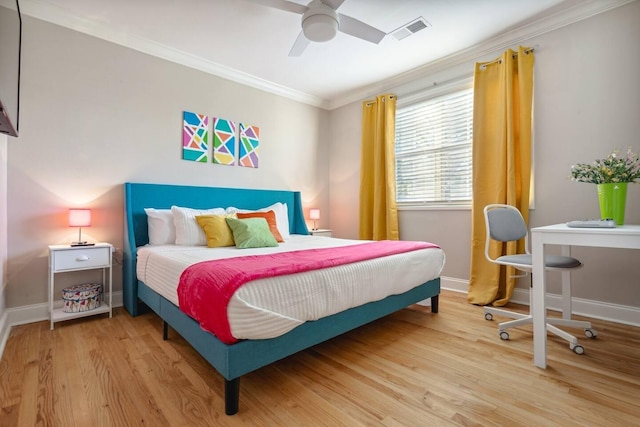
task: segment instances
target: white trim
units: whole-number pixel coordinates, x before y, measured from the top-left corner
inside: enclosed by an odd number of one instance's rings
[[[2,359],[2,355],[12,327],[30,323],[49,320],[49,305],[48,302],[36,304],[6,309],[5,315],[0,318],[0,359]],[[123,297],[122,292],[113,292],[113,308],[123,306]]]
[[[397,99],[397,106],[398,108],[424,101],[433,98],[451,93],[456,91],[460,91],[473,88],[473,73],[470,73],[449,79],[443,82],[437,82],[426,88],[408,94],[404,94],[402,97]]]
[[[573,314],[623,324],[640,327],[640,307],[630,306],[572,297],[572,308]],[[443,276],[441,279],[441,288],[457,292],[468,293],[468,280],[459,279]],[[529,290],[521,288],[515,288],[510,302],[526,305],[529,305],[529,300],[530,294]],[[547,309],[559,312],[562,310],[562,298],[560,294],[546,294]]]
[[[453,278],[451,277],[441,276],[441,288],[452,291],[464,293],[468,293],[469,282],[468,280]]]
[[[640,307],[628,306],[579,298],[572,297],[572,310],[573,314],[582,316],[640,327]],[[546,304],[548,310],[562,312],[562,296],[558,294],[548,294],[546,296]],[[527,289],[516,288],[511,299],[514,303],[529,305],[529,299],[530,293]]]
[[[572,298],[572,305],[574,314],[639,327],[640,308],[577,298]],[[12,327],[24,324],[48,320],[48,302],[34,305],[12,308],[7,310],[0,320],[0,360]],[[441,289],[462,293],[468,293],[468,280],[441,276]],[[511,302],[528,305],[529,301],[529,291],[525,289],[515,288]],[[549,310],[561,311],[561,295],[547,294],[547,306]],[[114,307],[122,307],[122,292],[113,292]],[[430,306],[430,300],[428,299],[417,304]]]
[[[461,204],[454,203],[448,204],[443,203],[437,204],[425,204],[421,205],[413,204],[397,204],[397,210],[400,211],[453,211],[464,210],[469,211],[473,208],[470,202],[469,203]]]
[[[6,310],[0,318],[0,361],[2,358],[3,352],[7,342],[11,328],[8,322],[8,314]]]
[[[207,60],[197,56],[151,40],[118,29],[98,21],[84,18],[73,14],[69,11],[51,3],[40,0],[22,0],[20,13],[51,23],[154,56],[217,76],[235,82],[313,106],[327,109],[328,105],[324,100],[316,96],[292,89],[231,68],[222,64]],[[0,5],[15,9],[15,4],[8,0],[0,0]]]
[[[62,8],[43,0],[22,0],[21,9],[23,14],[105,40],[217,76],[329,111],[370,97],[376,93],[384,92],[426,76],[469,61],[473,61],[498,50],[503,50],[530,39],[616,8],[637,0],[583,0],[574,6],[538,20],[503,33],[486,41],[393,77],[358,89],[336,99],[328,100],[283,86],[211,61],[206,60],[170,47],[114,28],[100,22],[79,17]],[[0,0],[0,5],[14,9],[16,4],[11,0]]]
[[[328,109],[331,110],[369,98],[374,94],[392,91],[395,92],[394,88],[410,83],[430,75],[447,70],[470,61],[477,61],[487,55],[510,48],[531,39],[632,2],[637,0],[585,0],[572,7],[498,35],[488,40],[395,76],[377,83],[360,88],[350,93],[328,102]],[[438,81],[431,84],[438,85]]]

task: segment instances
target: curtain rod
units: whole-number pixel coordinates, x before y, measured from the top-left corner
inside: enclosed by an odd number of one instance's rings
[[[368,100],[364,101],[366,106],[366,107],[370,107],[371,105],[375,104],[377,100],[375,99],[371,100]],[[390,94],[388,93],[384,95],[387,96],[389,96],[390,99],[398,97],[394,94]],[[383,102],[385,102],[385,98],[383,96],[382,101]]]
[[[500,57],[501,58],[496,58],[495,60],[483,63],[479,68],[481,69],[479,70],[485,70],[487,66],[496,63],[502,64],[502,58]],[[525,54],[528,54],[535,51],[535,50],[539,48],[539,45],[535,45],[531,47],[524,50]],[[518,53],[516,50],[512,55],[513,60],[517,57]]]
[[[473,70],[469,73],[465,73],[442,81],[434,81],[427,87],[432,87],[445,86],[449,84],[461,82],[465,80],[473,78]],[[423,88],[406,94],[401,94],[402,98],[402,102],[412,102],[408,100],[416,96],[421,97],[423,91],[427,88]],[[532,52],[537,49],[539,49],[539,45],[536,44],[524,50],[527,53]],[[483,70],[487,67],[485,66],[501,60],[501,58],[497,58],[496,60],[488,62],[481,67]],[[517,52],[515,52],[513,56],[517,56]]]

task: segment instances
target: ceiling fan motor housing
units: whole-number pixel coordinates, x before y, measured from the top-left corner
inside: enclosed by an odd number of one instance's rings
[[[330,7],[320,2],[312,2],[309,6],[308,10],[302,15],[302,29],[306,38],[314,42],[325,42],[334,38],[339,30],[339,20],[337,12]]]

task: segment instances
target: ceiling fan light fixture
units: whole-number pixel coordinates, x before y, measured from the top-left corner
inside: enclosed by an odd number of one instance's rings
[[[339,25],[338,16],[336,12],[330,8],[323,8],[319,9],[311,8],[302,16],[302,31],[307,39],[314,42],[326,42],[333,39],[336,35],[339,29]]]

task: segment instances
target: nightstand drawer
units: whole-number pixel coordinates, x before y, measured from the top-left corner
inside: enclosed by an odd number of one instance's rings
[[[110,264],[110,247],[87,247],[87,248],[68,250],[60,250],[53,252],[52,269],[55,272],[67,270],[75,270],[96,268],[103,267],[108,267]]]
[[[332,230],[328,229],[317,229],[313,230],[310,230],[309,233],[310,235],[315,236],[332,237]]]

